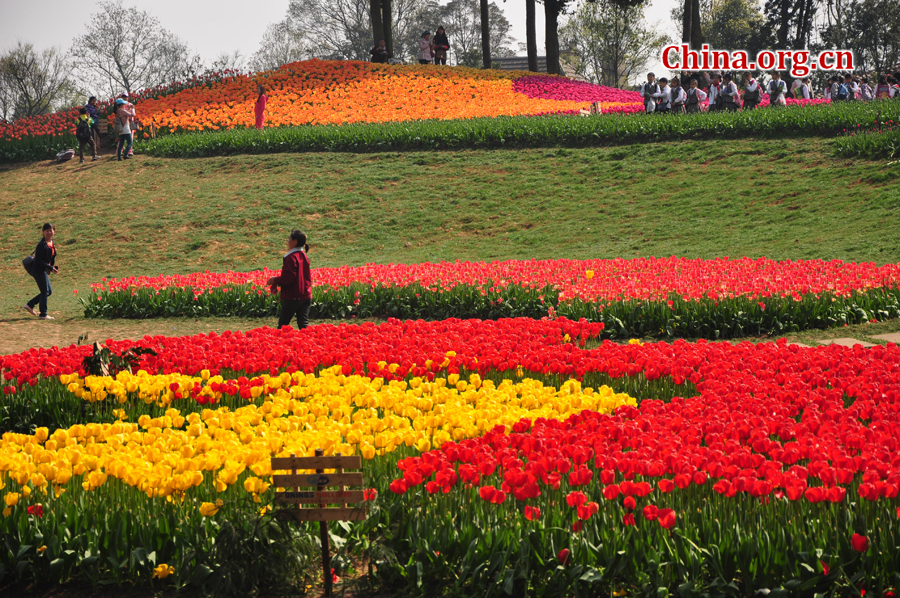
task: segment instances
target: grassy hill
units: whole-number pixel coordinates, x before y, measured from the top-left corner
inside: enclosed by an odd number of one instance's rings
[[[875,162],[833,159],[830,141],[800,140],[691,141],[617,148],[500,150],[366,154],[287,154],[179,160],[139,156],[132,162],[47,163],[0,167],[0,205],[4,213],[0,236],[0,310],[12,315],[37,289],[18,263],[36,244],[43,221],[56,224],[63,273],[55,279],[51,310],[68,321],[81,314],[73,290],[84,292],[103,277],[278,267],[288,231],[296,226],[309,233],[314,266],[421,261],[659,256],[764,256],[777,259],[818,258],[885,263],[899,261],[897,172]],[[151,331],[182,334],[179,322],[128,324],[129,335]],[[117,331],[120,324],[90,322],[91,329]],[[60,343],[74,342],[77,326]]]

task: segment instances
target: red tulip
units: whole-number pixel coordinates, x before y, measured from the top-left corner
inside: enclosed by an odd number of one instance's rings
[[[630,496],[629,496],[624,499],[623,504],[624,508],[628,510],[633,510],[636,506],[636,502],[634,498]]]
[[[623,525],[628,526],[636,526],[635,519],[633,513],[626,513],[623,518]]]
[[[566,548],[562,548],[564,549],[560,550],[557,557],[559,562],[564,566],[570,564],[570,550]]]
[[[658,514],[658,520],[662,528],[666,529],[670,529],[675,526],[676,522],[676,515],[673,509],[659,509]]]
[[[869,542],[867,537],[856,533],[855,532],[851,538],[851,546],[855,551],[860,552],[866,552],[869,546]]]
[[[656,506],[652,505],[648,505],[643,508],[642,513],[645,519],[649,521],[657,520],[659,510]]]
[[[541,514],[541,509],[536,507],[528,506],[524,506],[524,515],[527,520],[532,521],[540,518]]]

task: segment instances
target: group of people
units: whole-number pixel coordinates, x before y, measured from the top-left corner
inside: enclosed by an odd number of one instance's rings
[[[430,31],[424,31],[418,42],[419,46],[417,57],[419,64],[430,64],[447,65],[447,54],[451,46],[443,26],[439,26],[433,37]],[[386,40],[382,39],[370,51],[372,63],[390,63],[395,64],[401,62],[393,58],[392,52],[387,48]]]
[[[824,91],[824,97],[832,101],[847,101],[858,100],[869,101],[875,99],[881,99],[900,98],[900,71],[891,75],[881,75],[874,87],[870,86],[868,77],[857,78],[850,74],[842,76],[831,76],[828,86]]]
[[[809,77],[795,79],[789,88],[778,71],[772,72],[771,79],[765,86],[749,72],[744,72],[740,79],[740,88],[731,73],[708,75],[703,71],[669,79],[663,77],[657,81],[654,73],[648,73],[646,82],[641,85],[640,92],[647,113],[695,113],[703,110],[702,103],[708,99],[708,111],[734,111],[740,109],[756,109],[762,101],[764,93],[768,96],[770,107],[786,106],[788,96],[795,99],[812,99],[813,93]],[[832,77],[824,97],[833,101],[844,101],[900,98],[900,72],[892,76],[881,76],[875,88],[869,86],[867,77],[858,80],[850,74]]]
[[[280,293],[280,306],[278,327],[289,326],[294,318],[297,317],[297,327],[302,330],[307,327],[312,295],[312,276],[308,253],[310,248],[305,234],[299,230],[292,230],[287,240],[288,251],[283,257],[282,269],[279,276],[269,278],[267,283],[273,295]],[[44,320],[54,320],[48,313],[48,299],[53,294],[49,275],[58,273],[60,268],[56,265],[57,251],[54,243],[55,229],[51,223],[45,223],[42,228],[42,238],[31,255],[25,258],[22,263],[27,273],[34,278],[39,290],[38,294],[26,303],[23,309],[30,314]],[[39,307],[39,313],[34,310]]]
[[[115,99],[115,112],[114,125],[118,140],[116,156],[119,161],[131,158],[133,153],[134,132],[139,128],[135,106],[129,101],[127,92],[123,92]],[[91,96],[86,105],[79,109],[79,114],[76,118],[76,139],[79,143],[79,152],[80,163],[84,163],[84,153],[85,147],[91,148],[92,160],[99,160],[100,134],[100,115],[97,108],[97,97]]]

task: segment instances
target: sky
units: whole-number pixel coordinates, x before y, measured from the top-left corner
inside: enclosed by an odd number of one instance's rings
[[[211,63],[220,53],[238,50],[247,58],[256,51],[267,26],[284,18],[290,0],[254,0],[250,2],[234,0],[156,0],[139,2],[124,0],[123,4],[147,11],[157,18],[164,27],[184,40],[192,51],[200,56],[204,62]],[[68,50],[74,37],[83,33],[90,14],[98,11],[96,3],[67,0],[44,0],[38,1],[0,0],[0,50],[8,49],[19,41],[32,43],[38,50],[53,46]],[[660,30],[675,38],[677,31],[668,13],[678,0],[653,0],[646,11],[647,21],[658,24]],[[497,1],[512,26],[512,34],[517,43],[525,41],[525,2],[518,0]],[[538,54],[544,55],[544,22],[542,5],[537,5],[537,18]],[[652,70],[663,70],[657,58],[647,65]],[[438,0],[443,5],[449,0]],[[519,50],[515,43],[512,49]]]

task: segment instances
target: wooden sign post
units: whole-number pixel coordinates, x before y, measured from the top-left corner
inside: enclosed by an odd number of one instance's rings
[[[338,454],[325,458],[323,449],[315,449],[315,457],[297,457],[293,454],[288,458],[271,458],[271,471],[284,470],[292,471],[290,475],[273,475],[273,484],[288,491],[275,493],[275,502],[284,505],[294,504],[293,508],[275,510],[276,516],[300,522],[319,521],[325,589],[325,596],[332,596],[332,585],[331,562],[327,521],[357,521],[366,519],[365,507],[348,508],[347,503],[364,502],[364,492],[360,490],[346,490],[346,486],[363,486],[363,476],[362,472],[344,473],[344,469],[361,469],[361,458],[357,456],[342,456]],[[315,474],[298,474],[297,470],[316,470]],[[299,504],[316,504],[318,508],[300,508]],[[325,474],[326,468],[335,470],[335,474]],[[338,486],[338,491],[327,491],[326,488]],[[338,508],[328,508],[328,504],[339,504]],[[315,491],[300,489],[314,487]]]

